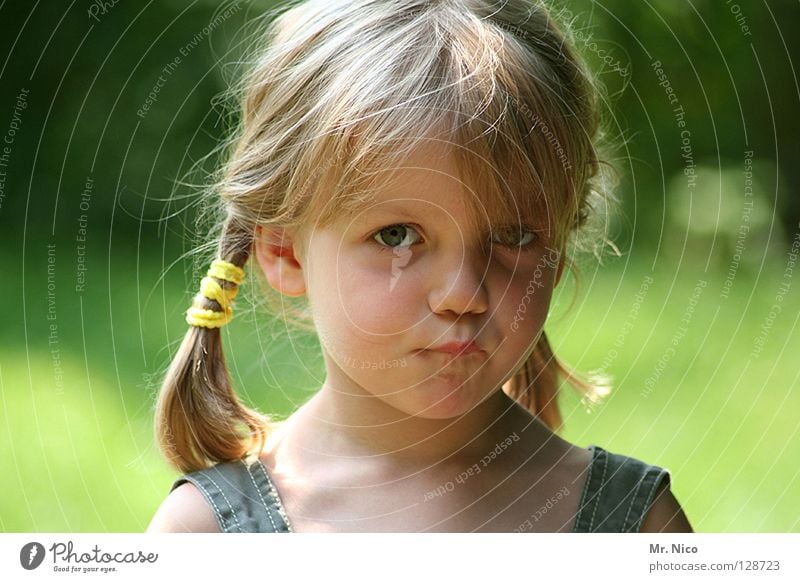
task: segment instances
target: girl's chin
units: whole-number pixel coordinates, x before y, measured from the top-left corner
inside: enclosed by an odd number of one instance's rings
[[[429,378],[414,388],[413,402],[413,415],[421,418],[432,419],[443,419],[454,418],[467,413],[482,401],[483,394],[476,394],[476,387],[468,377],[461,374],[446,375],[442,374]]]

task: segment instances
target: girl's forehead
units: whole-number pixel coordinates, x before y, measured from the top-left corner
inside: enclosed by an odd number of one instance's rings
[[[400,199],[431,198],[441,199],[458,197],[464,185],[459,165],[452,145],[442,141],[425,141],[411,151],[407,157],[394,167],[379,170],[372,185],[375,202],[383,202]]]
[[[535,187],[517,186],[500,174],[490,161],[472,155],[457,144],[442,139],[427,139],[414,146],[403,160],[393,168],[379,170],[370,184],[369,193],[359,211],[389,214],[395,211],[404,211],[408,213],[431,213],[436,209],[464,214],[471,223],[486,225],[505,224],[518,222],[527,224],[546,222],[547,218],[540,211],[532,212],[541,205],[524,198],[534,196]],[[466,166],[471,166],[471,172],[465,172]]]
[[[341,163],[327,166],[331,173],[312,187],[314,194],[305,218],[319,227],[342,221],[346,223],[370,210],[388,206],[388,201],[401,201],[418,212],[431,212],[436,206],[460,213],[459,224],[479,231],[517,225],[530,226],[541,232],[548,231],[558,222],[552,215],[555,187],[545,188],[535,152],[516,144],[512,146],[484,134],[453,130],[457,124],[432,120],[427,126],[416,126],[417,132],[407,127],[402,136],[385,136],[386,127],[360,126],[338,135],[330,135],[331,149]]]

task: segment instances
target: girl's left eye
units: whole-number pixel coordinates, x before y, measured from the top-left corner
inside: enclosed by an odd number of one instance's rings
[[[505,228],[497,229],[492,232],[492,242],[513,248],[523,249],[528,246],[537,239],[537,235],[534,231],[520,229],[516,227],[509,227]]]
[[[403,224],[394,224],[382,228],[375,233],[372,238],[381,245],[381,250],[388,250],[403,247],[407,247],[420,240],[420,236],[414,228],[409,225]]]

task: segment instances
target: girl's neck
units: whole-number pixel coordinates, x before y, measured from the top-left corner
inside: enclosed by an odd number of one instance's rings
[[[295,440],[305,452],[341,460],[345,458],[361,459],[370,458],[383,461],[400,462],[405,465],[458,464],[471,464],[491,453],[499,443],[509,438],[515,443],[523,437],[528,446],[545,442],[554,435],[529,413],[500,389],[463,416],[445,419],[429,419],[408,415],[351,383],[345,388],[333,387],[329,378],[319,391],[293,415],[287,425]],[[509,461],[517,455],[507,455]]]

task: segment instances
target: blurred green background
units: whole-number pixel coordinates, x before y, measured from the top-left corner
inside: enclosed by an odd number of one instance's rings
[[[596,262],[583,257],[578,301],[568,309],[576,289],[571,277],[559,289],[547,328],[558,355],[580,371],[602,370],[614,376],[616,388],[603,405],[589,410],[567,389],[562,396],[566,438],[582,446],[594,443],[671,469],[674,490],[696,530],[704,532],[800,532],[799,338],[800,291],[795,254],[800,244],[799,88],[794,64],[800,42],[789,25],[800,21],[800,4],[789,0],[733,4],[713,0],[589,1],[558,3],[573,22],[577,44],[607,88],[609,120],[617,135],[623,212],[609,226],[623,257]],[[0,241],[4,299],[0,335],[0,532],[142,532],[176,476],[159,456],[152,437],[153,406],[159,378],[186,329],[183,316],[206,264],[190,254],[205,241],[204,204],[191,186],[179,183],[224,134],[229,123],[219,97],[241,56],[244,27],[271,2],[167,1],[142,3],[0,3],[0,134]],[[263,411],[286,416],[322,382],[322,362],[316,338],[290,334],[250,303],[239,300],[236,320],[223,331],[231,373],[243,399]],[[157,99],[147,111],[141,110],[164,68],[180,54],[181,62],[164,77]],[[200,175],[214,166],[211,159],[197,165]],[[667,81],[678,101],[669,103]]]

